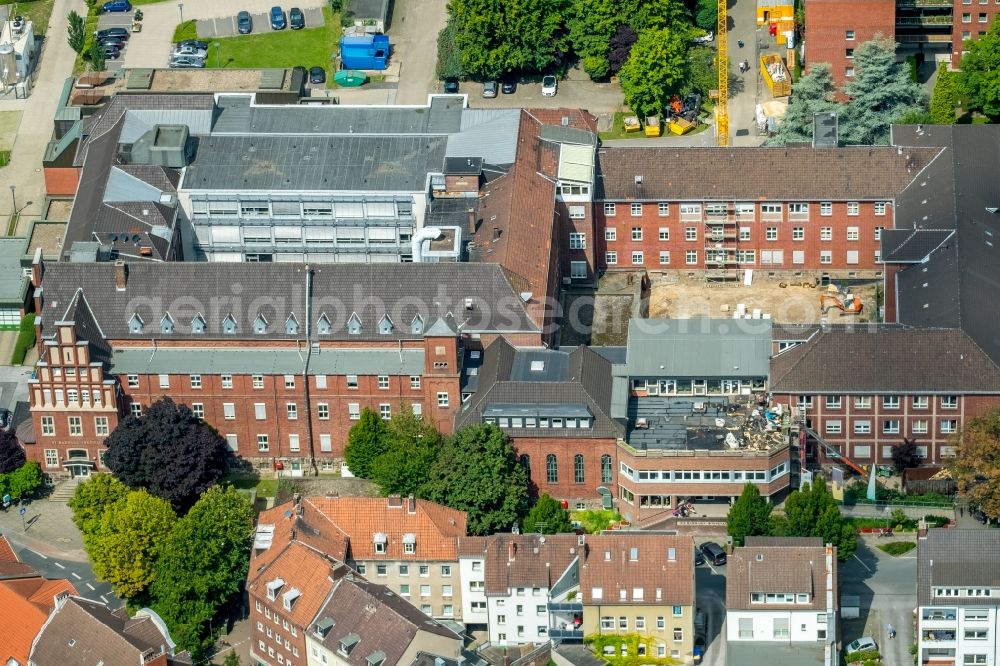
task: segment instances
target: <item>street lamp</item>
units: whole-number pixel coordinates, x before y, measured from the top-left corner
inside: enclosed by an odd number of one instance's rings
[[[184,6],[183,2],[178,2],[178,4],[177,4],[180,14],[180,22],[182,23],[184,22],[183,15],[183,6]]]
[[[11,183],[10,188],[12,199],[12,205],[13,203],[12,215],[17,213],[16,197],[15,196],[16,186]]]
[[[219,52],[221,44],[219,41],[215,41],[211,44],[214,48],[216,55],[216,67],[220,67]]]

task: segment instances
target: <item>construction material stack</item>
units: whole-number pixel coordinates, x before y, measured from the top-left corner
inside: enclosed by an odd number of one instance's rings
[[[771,92],[773,97],[788,97],[791,93],[791,78],[783,59],[780,56],[772,54],[766,54],[760,56],[760,72],[768,88]]]

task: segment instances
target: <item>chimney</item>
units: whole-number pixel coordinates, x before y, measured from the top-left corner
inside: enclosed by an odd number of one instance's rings
[[[921,518],[918,522],[918,539],[923,540],[927,539],[928,528],[927,523],[925,519]]]
[[[411,493],[407,500],[407,509],[409,514],[416,514],[416,508],[417,504],[415,498]]]
[[[123,259],[116,260],[114,265],[115,271],[115,283],[117,291],[125,291],[127,282],[127,267]]]
[[[31,267],[31,284],[36,289],[40,287],[44,271],[44,266],[42,254],[42,247],[37,247],[34,255]]]
[[[474,235],[476,231],[477,225],[476,211],[470,207],[467,212],[468,228],[468,232],[470,236]]]
[[[516,554],[517,548],[517,544],[513,541],[509,543],[508,554],[508,561],[510,562],[514,561]]]
[[[501,230],[499,227],[495,226],[493,228],[493,237],[492,235],[493,240],[498,240],[501,236]]]

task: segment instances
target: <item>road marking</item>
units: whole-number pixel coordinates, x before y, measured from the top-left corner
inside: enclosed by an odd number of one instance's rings
[[[872,573],[872,570],[858,557],[856,553],[852,556],[870,573]]]
[[[47,560],[48,558],[48,557],[41,553],[38,553],[34,551],[31,552],[33,552],[40,557]]]
[[[86,586],[92,591],[96,591],[93,585],[89,583],[86,583]]]
[[[58,562],[54,562],[55,566],[59,567],[61,569],[65,569],[65,566]]]
[[[71,575],[78,580],[82,580],[81,577],[81,576],[74,572],[71,572]]]
[[[106,604],[108,603],[108,601],[105,597],[104,595],[100,595],[101,600]]]

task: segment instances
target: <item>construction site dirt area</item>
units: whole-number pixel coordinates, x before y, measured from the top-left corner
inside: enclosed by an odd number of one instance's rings
[[[798,324],[819,323],[824,316],[820,305],[822,296],[827,295],[823,300],[829,304],[837,299],[829,297],[828,286],[801,279],[795,282],[767,279],[755,280],[748,286],[741,282],[711,283],[700,277],[684,277],[652,273],[648,309],[650,318],[674,318],[683,319],[697,317],[731,318],[740,308],[746,317],[768,316],[777,323],[794,323]],[[842,292],[861,300],[861,314],[844,313],[835,307],[828,310],[824,318],[830,323],[850,323],[871,321],[876,311],[876,292],[880,283],[875,281],[843,287],[834,280]],[[604,291],[604,282],[610,275],[604,275],[600,292]]]

